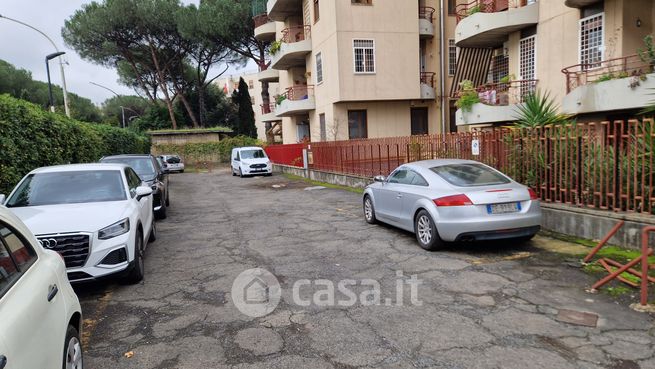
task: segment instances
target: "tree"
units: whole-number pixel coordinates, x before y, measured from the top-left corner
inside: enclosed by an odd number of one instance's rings
[[[254,61],[260,71],[267,70],[270,64],[267,60],[270,43],[257,40],[254,36],[254,23],[252,17],[252,0],[204,0],[200,2],[198,20],[203,25],[200,35],[209,43],[227,48],[246,60]],[[265,106],[270,103],[269,82],[262,82],[262,101]]]
[[[248,86],[244,79],[240,78],[238,89],[233,94],[233,102],[237,105],[238,109],[236,126],[234,128],[235,134],[248,136],[253,138],[257,138],[257,129],[256,129],[254,112],[252,108],[252,102],[251,97],[248,91]]]
[[[104,122],[111,124],[111,125],[122,126],[122,111],[124,110],[125,114],[126,126],[136,117],[143,116],[146,112],[150,105],[149,101],[139,96],[120,95],[112,97],[104,101],[101,107],[104,118]]]

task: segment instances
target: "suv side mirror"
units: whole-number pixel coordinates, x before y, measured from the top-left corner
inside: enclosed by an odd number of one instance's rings
[[[152,190],[151,187],[147,186],[140,186],[136,188],[136,200],[139,201],[144,197],[148,196],[152,194]]]
[[[375,182],[384,182],[386,178],[382,175],[377,175],[379,176],[375,176],[374,179]]]
[[[2,194],[0,194],[0,205],[3,205],[6,199],[6,195]]]

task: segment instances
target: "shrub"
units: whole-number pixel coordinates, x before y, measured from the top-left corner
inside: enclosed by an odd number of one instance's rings
[[[236,147],[253,146],[265,146],[262,142],[256,139],[241,135],[224,139],[218,142],[189,143],[183,144],[158,144],[153,146],[153,151],[162,154],[175,154],[181,156],[187,163],[191,164],[201,162],[229,162],[232,149]]]
[[[16,99],[5,94],[0,96],[0,157],[0,193],[8,193],[25,174],[38,167],[71,163],[94,162],[104,155],[124,153],[149,153],[150,139],[130,131],[105,125],[80,122],[61,115],[46,112],[39,106],[23,100]]]
[[[459,99],[455,103],[456,107],[460,109],[464,112],[469,112],[472,110],[472,106],[480,102],[479,96],[474,87],[472,82],[468,80],[465,80],[460,83],[460,95]]]

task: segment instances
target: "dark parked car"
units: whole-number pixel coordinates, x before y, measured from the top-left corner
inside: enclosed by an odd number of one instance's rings
[[[151,187],[153,191],[153,208],[157,219],[165,219],[167,215],[167,208],[170,204],[168,186],[168,171],[162,167],[157,159],[153,155],[145,154],[131,154],[127,155],[119,155],[103,157],[99,162],[106,163],[121,163],[132,167],[139,177]]]

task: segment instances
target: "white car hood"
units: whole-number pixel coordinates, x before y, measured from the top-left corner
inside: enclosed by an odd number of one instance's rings
[[[258,158],[256,159],[244,159],[242,160],[243,164],[247,165],[260,164],[268,164],[270,160],[267,158]]]
[[[10,210],[22,220],[35,235],[69,232],[95,232],[127,217],[127,210],[126,201],[114,201],[112,202],[106,202],[75,204],[53,205],[41,206],[19,207],[10,208]]]

